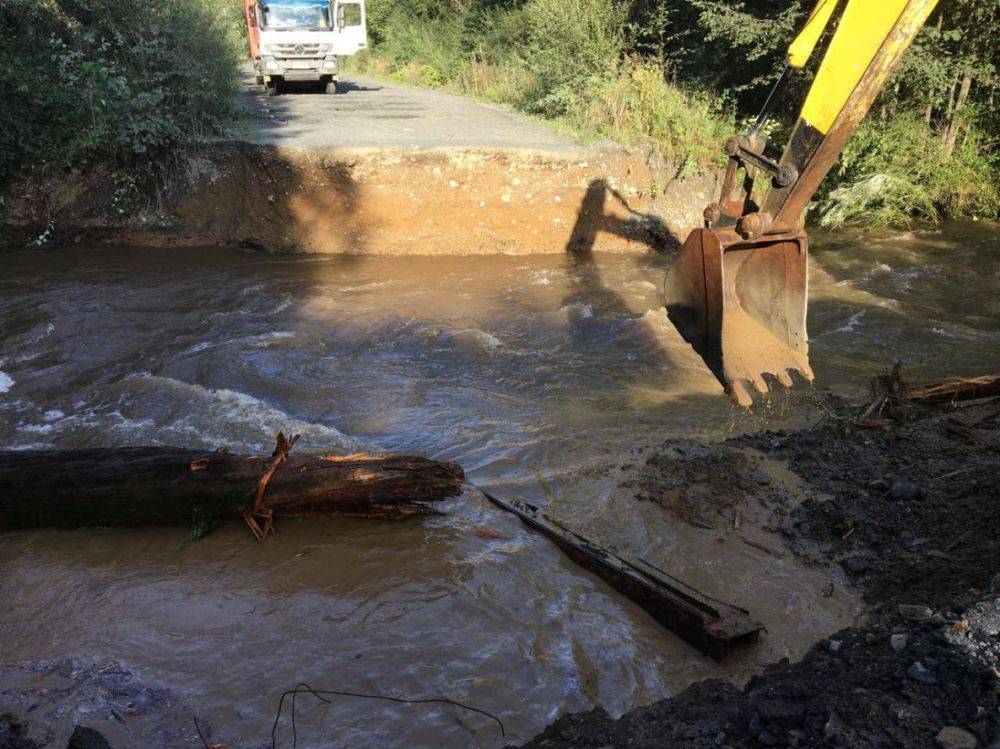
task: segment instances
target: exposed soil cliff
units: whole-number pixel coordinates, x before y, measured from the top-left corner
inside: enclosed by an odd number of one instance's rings
[[[551,153],[514,149],[404,149],[311,150],[238,142],[208,144],[185,156],[152,204],[125,217],[118,209],[123,200],[113,174],[99,167],[87,172],[49,167],[26,174],[12,190],[0,220],[0,247],[88,240],[157,245],[246,245],[270,250],[378,254],[465,254],[561,252],[583,241],[595,250],[624,250],[675,244],[698,220],[714,189],[714,179],[673,180],[669,168],[640,154],[623,152]]]

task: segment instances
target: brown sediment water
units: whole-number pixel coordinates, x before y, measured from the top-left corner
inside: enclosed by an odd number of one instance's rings
[[[184,529],[44,531],[0,535],[0,665],[67,655],[119,658],[150,682],[170,687],[235,746],[257,746],[268,737],[279,693],[298,684],[417,697],[442,695],[488,709],[505,720],[509,741],[526,740],[560,713],[602,705],[614,714],[672,693],[705,676],[744,679],[764,662],[801,655],[814,640],[853,622],[862,606],[841,584],[827,597],[829,574],[742,544],[720,544],[651,503],[631,502],[616,490],[616,465],[671,436],[722,437],[747,429],[802,424],[801,398],[817,392],[806,386],[751,413],[733,406],[666,319],[658,297],[667,257],[636,255],[408,258],[268,255],[223,249],[75,249],[0,254],[0,447],[156,444],[267,451],[279,429],[303,434],[300,450],[403,449],[460,462],[474,481],[545,506],[563,522],[747,608],[768,627],[760,646],[729,662],[715,665],[654,623],[647,615],[470,489],[439,518],[400,524],[348,520],[282,521],[275,539],[257,545],[244,527],[226,525],[195,544]],[[859,379],[900,358],[916,380],[984,372],[999,365],[997,228],[958,224],[943,231],[862,239],[850,236],[813,237],[810,331],[815,388],[856,394]],[[300,718],[307,746],[501,746],[491,721],[446,707],[416,708],[344,699]],[[474,532],[482,524],[510,538],[486,539]]]

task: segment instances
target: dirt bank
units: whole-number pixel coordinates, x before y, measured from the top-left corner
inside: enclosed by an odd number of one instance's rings
[[[741,690],[717,680],[697,683],[677,697],[635,709],[615,722],[602,709],[561,718],[527,747],[755,747],[766,746],[895,747],[984,747],[1000,741],[1000,494],[1000,406],[995,402],[919,416],[915,421],[873,431],[854,427],[843,404],[827,403],[825,419],[815,428],[797,432],[759,433],[717,445],[671,441],[627,468],[620,490],[639,502],[656,501],[675,521],[691,523],[726,544],[748,540],[779,554],[790,551],[831,570],[831,587],[843,579],[863,592],[873,609],[865,624],[843,631],[816,645],[799,664],[775,663]]]
[[[458,97],[353,76],[342,81],[342,94],[328,97],[305,88],[286,95],[264,98],[247,70],[240,100],[247,113],[224,141],[205,143],[180,155],[152,201],[140,200],[128,179],[97,166],[85,172],[50,166],[23,175],[0,204],[0,246],[46,245],[75,240],[154,245],[243,245],[271,250],[367,254],[472,254],[562,252],[571,246],[614,251],[671,245],[701,222],[701,212],[716,191],[713,177],[678,180],[676,168],[650,150],[626,150],[610,144],[590,148],[554,132],[551,128],[495,106]]]
[[[0,246],[40,245],[82,240],[151,245],[241,245],[270,250],[376,254],[467,254],[564,252],[571,246],[613,251],[671,246],[696,223],[714,188],[713,178],[673,181],[669,167],[641,153],[619,151],[554,153],[517,149],[305,149],[239,142],[204,145],[186,156],[152,204],[124,219],[117,209],[126,200],[113,174],[98,168],[86,173],[49,167],[27,174],[11,192],[0,221]]]

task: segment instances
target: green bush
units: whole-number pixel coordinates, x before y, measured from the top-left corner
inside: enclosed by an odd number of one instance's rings
[[[462,49],[462,27],[458,16],[437,7],[434,3],[420,0],[374,0],[368,4],[368,19],[371,37],[380,57],[391,62],[396,69],[410,68],[400,79],[418,85],[440,86],[459,73],[463,56]]]
[[[834,228],[850,222],[873,226],[907,226],[915,220],[937,221],[942,216],[988,217],[997,215],[1000,205],[996,182],[1000,175],[980,132],[972,126],[951,154],[940,136],[918,117],[903,114],[884,122],[874,119],[867,120],[847,145],[839,163],[827,180],[827,191],[819,197],[817,204],[821,225]]]
[[[120,170],[137,170],[164,162],[177,148],[205,135],[220,132],[233,114],[238,65],[242,48],[239,5],[206,0],[42,0],[10,0],[0,5],[0,33],[6,41],[0,47],[0,65],[6,71],[0,82],[0,180],[6,182],[25,165],[53,162],[82,167],[98,161]]]
[[[525,41],[515,52],[531,75],[532,85],[525,93],[523,108],[549,116],[556,116],[578,110],[599,81],[607,80],[615,73],[624,48],[624,14],[621,7],[610,0],[529,0],[523,10]]]

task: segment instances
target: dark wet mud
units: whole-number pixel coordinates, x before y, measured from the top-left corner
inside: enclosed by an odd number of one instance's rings
[[[842,747],[846,749],[995,747],[1000,733],[1000,701],[997,696],[998,630],[1000,623],[1000,602],[994,597],[966,607],[964,601],[916,622],[893,607],[879,614],[866,626],[844,630],[814,646],[800,662],[773,664],[741,690],[719,679],[695,683],[677,697],[635,709],[616,722],[602,709],[563,717],[525,747],[552,749],[587,749],[627,747],[634,749],[799,747]]]
[[[676,697],[635,709],[616,721],[601,709],[562,717],[526,746],[556,749],[563,747],[988,747],[1000,740],[1000,403],[994,402],[918,415],[914,420],[873,431],[852,426],[851,410],[832,400],[823,421],[815,428],[788,432],[762,432],[716,444],[669,441],[629,468],[619,487],[637,502],[657,502],[674,520],[693,524],[723,543],[735,543],[748,529],[743,513],[775,554],[789,552],[817,566],[843,571],[845,584],[862,592],[874,609],[862,622],[818,642],[800,662],[778,661],[741,689],[719,680],[700,681]]]
[[[942,605],[967,588],[988,590],[1000,567],[1000,403],[967,407],[929,416],[888,429],[860,430],[832,418],[815,430],[790,434],[754,434],[735,441],[785,463],[803,479],[808,495],[779,529],[797,554],[813,561],[839,564],[872,604],[914,599],[933,606]]]

